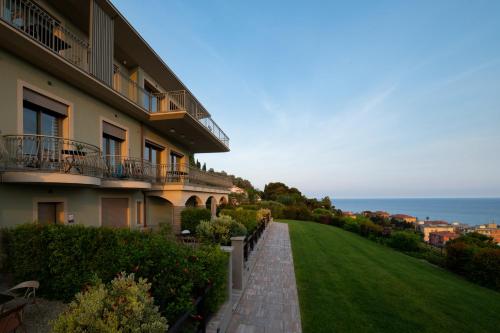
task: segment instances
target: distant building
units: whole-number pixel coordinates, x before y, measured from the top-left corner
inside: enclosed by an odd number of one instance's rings
[[[342,214],[342,216],[351,218],[356,219],[356,214],[352,213],[354,212],[348,211],[343,211]]]
[[[411,223],[416,223],[418,218],[404,214],[394,214],[396,215],[391,215],[391,218],[395,220],[400,222]]]
[[[474,230],[475,232],[488,236],[492,238],[494,242],[500,245],[500,229],[496,228],[478,228]]]
[[[230,192],[236,194],[241,194],[246,195],[246,191],[243,189],[234,185],[230,188]]]
[[[445,231],[436,231],[434,232],[430,232],[429,235],[429,243],[434,246],[441,247],[443,247],[448,241],[456,238],[460,236],[459,234],[455,232]]]
[[[425,242],[429,242],[430,239],[429,236],[432,232],[455,232],[455,228],[451,225],[427,225],[423,224],[425,225],[419,225],[419,229],[422,234],[423,234],[423,238]]]
[[[373,214],[377,217],[387,219],[391,216],[390,215],[388,212],[382,211],[377,211]]]

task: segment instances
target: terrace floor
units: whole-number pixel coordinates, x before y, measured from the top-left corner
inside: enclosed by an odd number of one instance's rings
[[[270,224],[267,237],[261,240],[265,242],[257,258],[246,287],[233,313],[228,329],[228,333],[248,333],[285,332],[290,333],[301,332],[301,325],[300,312],[290,240],[288,229],[288,224],[274,222]]]

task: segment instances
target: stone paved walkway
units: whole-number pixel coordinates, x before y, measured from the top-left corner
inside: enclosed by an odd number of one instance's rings
[[[242,296],[232,316],[228,331],[230,333],[271,333],[283,332],[290,333],[301,332],[300,313],[292,255],[288,230],[288,224],[273,222],[269,228],[267,238],[260,240],[265,242],[261,251],[258,256],[254,267]]]

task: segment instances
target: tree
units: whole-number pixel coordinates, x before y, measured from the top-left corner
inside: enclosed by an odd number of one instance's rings
[[[321,201],[321,205],[324,206],[321,208],[329,209],[329,211],[332,207],[332,203],[330,198],[328,197],[330,196],[325,196]]]
[[[207,163],[203,163],[202,171],[203,169],[203,171],[207,171],[206,164]]]
[[[201,164],[197,159],[196,161],[196,167],[199,169],[201,169]]]

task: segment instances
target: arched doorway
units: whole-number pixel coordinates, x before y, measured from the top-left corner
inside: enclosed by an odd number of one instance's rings
[[[190,197],[186,200],[185,207],[198,207],[202,205],[202,202],[200,198],[194,195]]]
[[[160,226],[161,224],[166,223],[173,225],[174,221],[174,207],[172,203],[166,199],[162,197],[154,196],[148,196],[146,203],[146,221],[148,227],[156,228]]]

